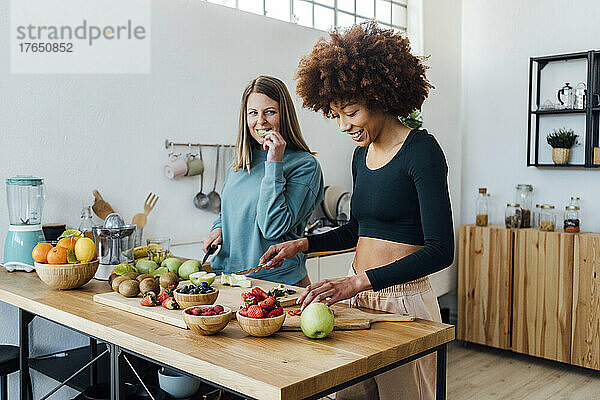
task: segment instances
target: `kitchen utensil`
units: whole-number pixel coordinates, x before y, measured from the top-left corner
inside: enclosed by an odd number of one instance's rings
[[[135,214],[132,220],[132,224],[137,226],[137,228],[142,229],[144,228],[147,222],[147,216],[152,210],[156,204],[160,196],[154,194],[150,192],[145,201],[144,206],[144,212],[142,213]]]
[[[94,202],[92,206],[92,210],[100,219],[104,220],[110,214],[115,212],[109,203],[105,201],[98,191],[99,190],[93,190]]]
[[[134,264],[134,255],[135,237],[134,233],[136,230],[136,225],[125,225],[123,220],[118,214],[114,213],[107,216],[103,227],[93,227],[93,233],[98,259],[100,264],[96,273],[95,278],[101,280],[107,280],[115,266],[123,262]]]
[[[334,330],[344,330],[369,329],[371,324],[375,322],[409,322],[414,320],[414,316],[409,314],[370,313],[354,308],[347,307],[340,305],[336,305],[332,307],[335,315]],[[283,331],[300,331],[300,316],[288,316],[281,329]]]
[[[221,199],[219,195],[216,191],[216,186],[218,181],[219,171],[219,166],[220,146],[217,146],[215,173],[213,187],[212,191],[208,194],[209,202],[209,208],[214,212],[219,213],[221,208]]]
[[[35,263],[36,272],[41,280],[46,284],[52,288],[62,290],[79,288],[89,282],[94,276],[98,269],[99,264],[98,259],[87,263],[67,264],[62,264],[56,265]]]
[[[586,84],[582,82],[581,82],[577,84],[575,91],[575,97],[574,108],[579,109],[583,109],[585,108],[586,100]]]
[[[565,109],[572,109],[574,106],[575,97],[574,96],[574,91],[568,82],[562,88],[558,90],[557,95],[558,100],[562,106],[563,105]]]
[[[208,257],[212,254],[214,254],[218,247],[213,245],[209,248],[202,261],[202,265],[204,265],[208,259]]]
[[[7,206],[9,217],[9,226],[4,245],[4,266],[7,271],[23,270],[27,272],[34,271],[34,261],[32,257],[32,250],[38,243],[45,240],[44,234],[42,230],[41,221],[45,195],[45,189],[42,178],[30,176],[17,176],[6,179]]]
[[[263,263],[251,268],[241,271],[236,273],[236,275],[245,275],[251,273],[258,272],[267,264]]]
[[[170,161],[164,166],[164,175],[169,179],[175,179],[184,176],[188,173],[188,165],[186,161],[182,158],[180,154],[169,154]]]
[[[201,381],[188,375],[181,374],[169,368],[162,367],[162,368],[158,370],[158,377],[159,387],[174,399],[185,399],[189,398],[197,392],[201,384]]]
[[[125,225],[123,218],[118,214],[117,213],[113,213],[109,215],[105,219],[104,223],[104,227],[110,229],[115,228],[119,228]]]
[[[195,196],[193,201],[196,208],[201,209],[206,209],[208,208],[210,204],[209,197],[205,194],[203,192],[203,173],[201,173],[200,176],[200,190]]]

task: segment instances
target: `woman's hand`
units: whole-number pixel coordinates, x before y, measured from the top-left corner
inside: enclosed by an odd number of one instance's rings
[[[292,257],[301,252],[308,250],[308,240],[304,238],[293,240],[270,246],[263,256],[260,258],[259,263],[262,264],[267,263],[264,267],[266,269],[271,269],[278,268],[284,262],[286,258]]]
[[[267,151],[267,161],[282,161],[286,143],[282,136],[278,132],[272,131],[267,131],[264,135],[264,140],[262,145],[263,149]]]
[[[302,304],[301,308],[302,310],[312,302],[321,302],[329,306],[337,302],[353,297],[358,293],[365,290],[371,289],[371,285],[365,273],[355,276],[339,278],[329,279],[309,285],[295,303]]]
[[[205,254],[208,253],[210,248],[215,248],[222,243],[222,228],[215,228],[210,232],[202,239],[203,243],[203,250]]]

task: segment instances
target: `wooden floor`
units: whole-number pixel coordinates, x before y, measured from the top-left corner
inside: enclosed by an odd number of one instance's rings
[[[543,400],[547,399],[594,400],[600,399],[600,372],[486,347],[470,344],[465,348],[462,343],[456,341],[448,345],[447,400],[497,400]]]

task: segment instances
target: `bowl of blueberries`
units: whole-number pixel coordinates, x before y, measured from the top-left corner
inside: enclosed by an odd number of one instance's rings
[[[214,304],[218,296],[219,292],[205,282],[203,282],[199,285],[192,285],[194,284],[185,285],[175,290],[174,295],[176,301],[181,307],[183,309],[194,306],[201,305],[209,305]]]

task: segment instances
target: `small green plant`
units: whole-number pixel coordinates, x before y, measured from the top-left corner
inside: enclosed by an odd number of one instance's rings
[[[419,110],[415,110],[408,115],[408,116],[400,118],[400,121],[407,126],[413,129],[417,129],[421,127],[423,123],[423,120],[421,114]]]
[[[572,129],[560,128],[562,129],[554,130],[551,133],[547,135],[547,141],[549,145],[553,148],[564,148],[569,149],[578,144],[577,137],[578,139],[578,135],[576,135]]]

